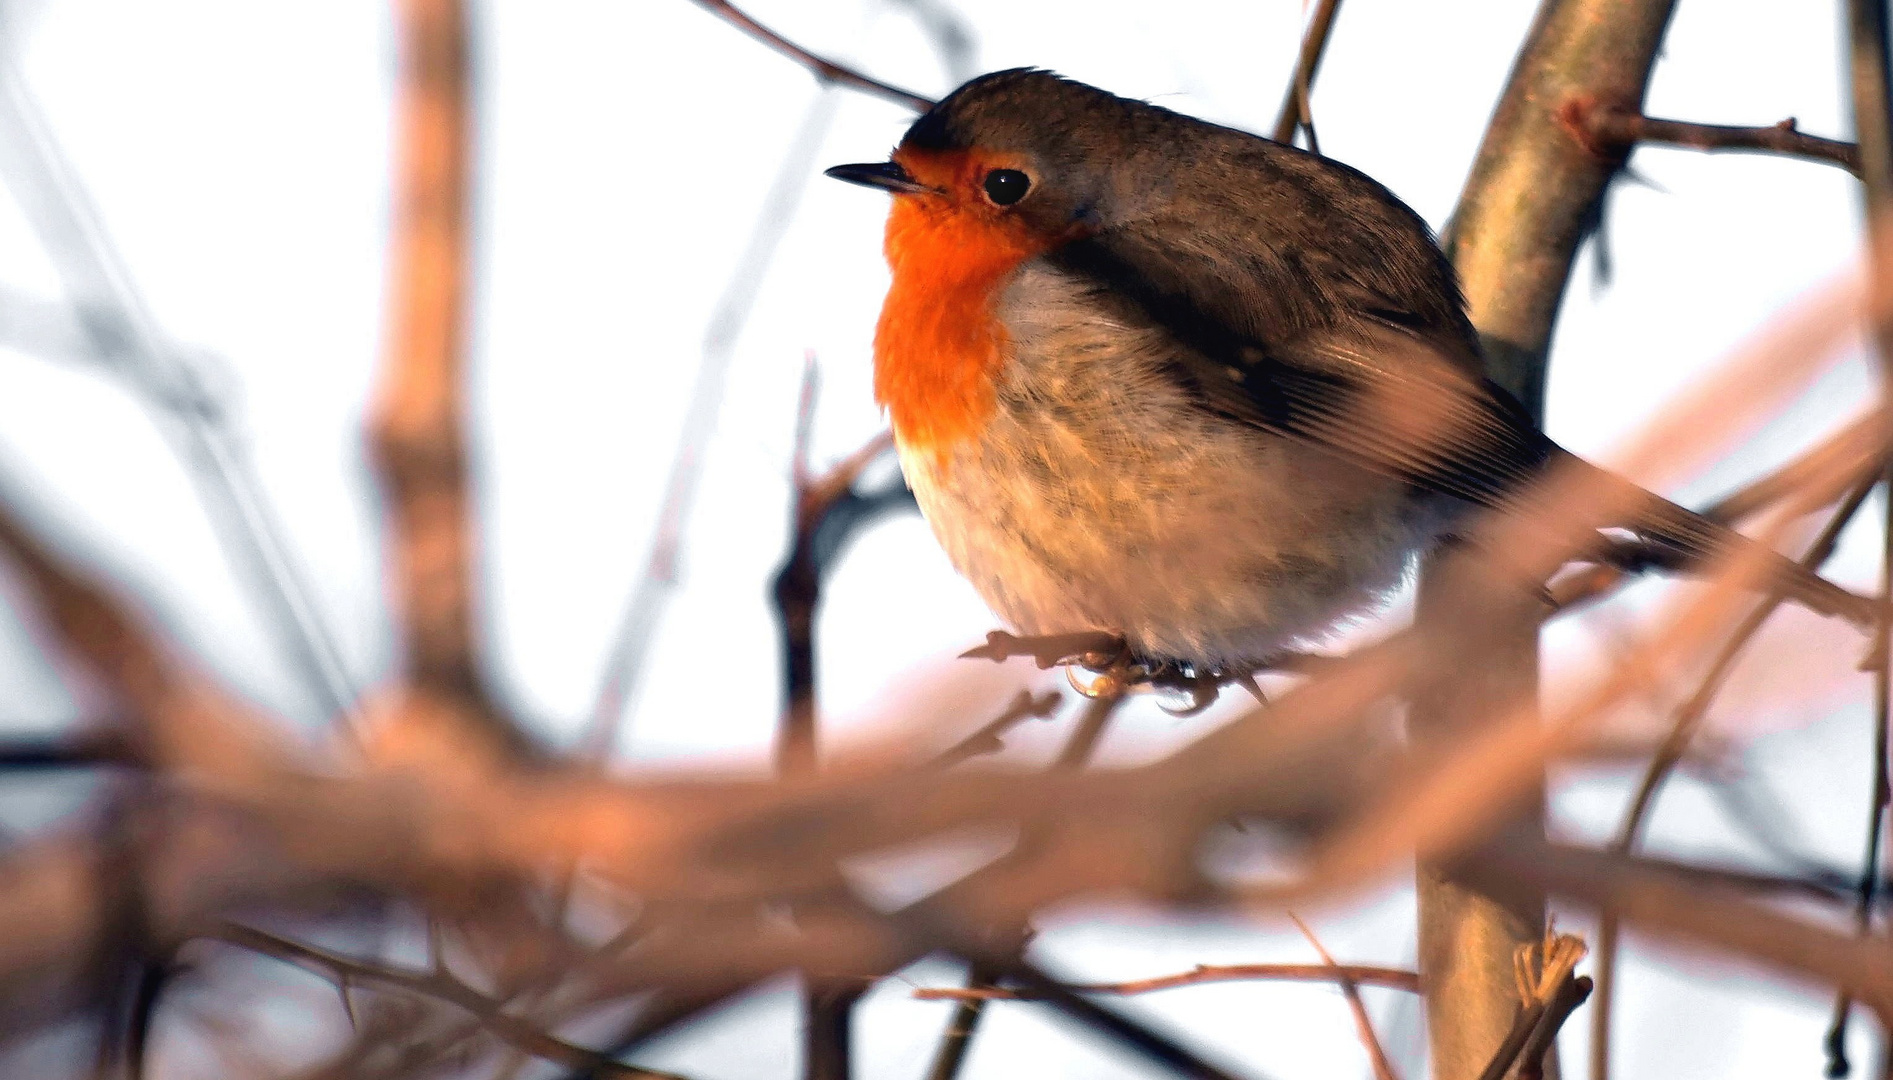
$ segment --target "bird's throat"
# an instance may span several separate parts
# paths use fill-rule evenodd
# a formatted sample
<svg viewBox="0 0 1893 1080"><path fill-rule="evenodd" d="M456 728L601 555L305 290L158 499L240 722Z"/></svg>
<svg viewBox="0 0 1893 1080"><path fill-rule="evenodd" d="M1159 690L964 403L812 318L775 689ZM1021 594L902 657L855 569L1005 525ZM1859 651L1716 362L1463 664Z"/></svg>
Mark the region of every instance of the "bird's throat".
<svg viewBox="0 0 1893 1080"><path fill-rule="evenodd" d="M875 336L875 396L887 408L900 441L909 448L928 448L942 455L956 443L982 431L996 403L996 383L1002 378L1009 347L1006 331L995 310L999 294L1019 265L1050 247L1016 222L953 203L941 196L897 196L888 221L885 248L893 277Z"/></svg>

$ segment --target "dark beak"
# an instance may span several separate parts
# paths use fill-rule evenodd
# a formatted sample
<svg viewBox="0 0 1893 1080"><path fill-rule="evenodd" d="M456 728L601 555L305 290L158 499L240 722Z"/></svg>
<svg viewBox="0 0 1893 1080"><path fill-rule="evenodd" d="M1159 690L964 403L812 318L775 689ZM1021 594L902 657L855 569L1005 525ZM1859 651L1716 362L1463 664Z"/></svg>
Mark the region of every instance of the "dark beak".
<svg viewBox="0 0 1893 1080"><path fill-rule="evenodd" d="M933 189L914 180L901 165L893 162L846 164L826 169L825 175L837 179L898 194L913 194L929 192Z"/></svg>

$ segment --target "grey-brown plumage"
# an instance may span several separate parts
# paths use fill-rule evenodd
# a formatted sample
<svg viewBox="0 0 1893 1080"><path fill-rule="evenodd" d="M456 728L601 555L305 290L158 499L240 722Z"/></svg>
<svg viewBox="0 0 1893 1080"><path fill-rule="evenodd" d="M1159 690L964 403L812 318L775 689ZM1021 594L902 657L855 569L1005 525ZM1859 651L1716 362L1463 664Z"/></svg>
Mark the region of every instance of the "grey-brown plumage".
<svg viewBox="0 0 1893 1080"><path fill-rule="evenodd" d="M988 74L963 86L912 125L889 166L840 166L840 177L887 188L920 207L914 220L1045 240L995 281L988 306L1005 342L987 414L974 432L943 445L918 440L899 407L893 411L904 469L949 556L1001 616L1025 634L1103 630L1123 634L1142 655L1221 668L1249 663L1321 635L1395 586L1413 554L1435 541L1467 506L1501 506L1566 453L1536 430L1519 406L1480 374L1480 349L1450 268L1421 219L1373 179L1331 160L1032 69ZM1744 542L1737 534L1639 491L1629 526L1677 565L1721 554ZM1777 557L1774 571L1797 598L1820 610L1870 620L1877 608ZM884 320L876 367L923 366L931 358L906 354ZM896 275L923 275L928 267L897 264Z"/></svg>

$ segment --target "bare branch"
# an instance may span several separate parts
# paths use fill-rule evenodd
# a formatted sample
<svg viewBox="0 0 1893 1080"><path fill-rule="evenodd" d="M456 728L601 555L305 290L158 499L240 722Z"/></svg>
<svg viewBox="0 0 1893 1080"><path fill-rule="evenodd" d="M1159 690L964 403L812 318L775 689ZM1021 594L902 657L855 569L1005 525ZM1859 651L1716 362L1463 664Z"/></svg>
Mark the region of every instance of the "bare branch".
<svg viewBox="0 0 1893 1080"><path fill-rule="evenodd" d="M882 432L818 478L810 475L807 462L809 426L812 420L817 371L811 358L806 369L798 411L797 438L793 454L794 502L789 548L773 582L775 609L782 637L784 711L776 748L778 765L786 774L810 771L816 764L815 657L814 620L820 601L826 565L848 538L828 530L831 521L840 522L844 530L855 530L871 522L873 514L842 518L841 511L856 496L854 486L864 470L893 447L891 432Z"/></svg>
<svg viewBox="0 0 1893 1080"><path fill-rule="evenodd" d="M1520 947L1515 956L1520 1006L1511 1029L1482 1074L1480 1080L1504 1080L1516 1064L1519 1080L1542 1080L1545 1057L1564 1021L1591 992L1591 980L1573 975L1574 967L1586 951L1580 938L1548 932L1542 945Z"/></svg>
<svg viewBox="0 0 1893 1080"><path fill-rule="evenodd" d="M1392 1067L1376 1034L1355 980L1347 975L1303 920L1291 912L1289 916L1335 977L1355 1021L1358 1036L1368 1054L1376 1080L1398 1080Z"/></svg>
<svg viewBox="0 0 1893 1080"><path fill-rule="evenodd" d="M1676 711L1671 728L1645 770L1611 849L1617 853L1633 851L1665 780L1686 753L1694 734L1741 653L1784 600L1778 591L1755 606L1732 633L1689 699ZM1592 1005L1590 1041L1592 1055L1608 1055L1619 927L1615 914L1607 909L1601 916L1597 940L1596 998ZM1849 525L1879 478L1876 469L1860 481L1827 522L1800 562L1811 569L1818 569L1831 557L1845 528Z"/></svg>
<svg viewBox="0 0 1893 1080"><path fill-rule="evenodd" d="M1647 117L1630 108L1578 97L1566 103L1558 115L1576 139L1591 152L1609 160L1621 161L1639 144L1659 144L1710 152L1722 151L1761 152L1831 164L1860 176L1859 148L1853 144L1799 132L1793 117L1765 127L1751 127L1705 124Z"/></svg>
<svg viewBox="0 0 1893 1080"><path fill-rule="evenodd" d="M1103 632L1090 632L1032 637L1018 637L1002 630L988 631L986 642L959 654L961 659L985 659L998 662L1017 657L1031 657L1041 670L1072 663L1107 662L1121 653L1124 647L1123 638Z"/></svg>
<svg viewBox="0 0 1893 1080"><path fill-rule="evenodd" d="M680 1075L627 1065L557 1037L505 1012L504 1003L482 994L443 970L413 971L350 957L236 923L222 923L209 933L215 939L313 971L342 985L381 985L444 1002L470 1013L483 1027L518 1050L560 1066L587 1070L593 1076L623 1080L688 1080Z"/></svg>
<svg viewBox="0 0 1893 1080"><path fill-rule="evenodd" d="M1321 0L1302 39L1295 69L1279 110L1272 137L1276 142L1291 143L1298 127L1307 133L1309 151L1319 154L1312 118L1310 96L1341 0Z"/></svg>
<svg viewBox="0 0 1893 1080"><path fill-rule="evenodd" d="M371 440L388 510L388 577L401 632L402 672L411 691L456 703L509 745L521 747L524 736L498 718L479 671L475 589L476 562L466 454L464 353L465 301L469 268L467 215L471 155L466 21L460 0L404 0L398 7L403 59L398 101L395 212L391 238L388 351L374 405Z"/></svg>
<svg viewBox="0 0 1893 1080"><path fill-rule="evenodd" d="M1847 475L1862 475L1878 461L1883 442L1879 415L1871 414L1859 418L1789 462L1722 498L1704 509L1704 515L1725 524L1734 524L1789 496L1802 492L1813 478L1838 472Z"/></svg>
<svg viewBox="0 0 1893 1080"><path fill-rule="evenodd" d="M1810 921L1800 920L1730 889L1714 885L1663 861L1509 836L1465 864L1467 871L1488 886L1503 891L1534 882L1587 905L1615 909L1631 924L1667 938L1713 947L1759 962L1775 970L1847 988L1883 1017L1893 1014L1893 953L1883 941L1863 940Z"/></svg>
<svg viewBox="0 0 1893 1080"><path fill-rule="evenodd" d="M1005 748L1000 736L1027 719L1048 717L1056 711L1062 701L1062 695L1055 691L1036 696L1028 690L1020 690L1009 705L998 717L939 754L929 762L930 767L944 769L977 756L999 752Z"/></svg>
<svg viewBox="0 0 1893 1080"><path fill-rule="evenodd" d="M753 38L807 69L820 81L843 86L924 113L934 105L933 100L912 92L872 78L845 66L806 50L757 22L725 0L691 0L697 5L737 27Z"/></svg>
<svg viewBox="0 0 1893 1080"><path fill-rule="evenodd" d="M77 173L8 51L0 55L0 171L55 268L72 305L70 330L45 307L17 295L7 297L6 331L13 345L61 345L126 382L161 422L158 426L175 448L233 566L256 592L269 629L296 667L316 702L346 728L357 693L335 640L258 477L231 404L216 389L208 355L185 349L163 336ZM39 332L32 343L17 340L37 325Z"/></svg>
<svg viewBox="0 0 1893 1080"><path fill-rule="evenodd" d="M839 95L822 92L810 103L758 209L746 244L718 297L704 334L698 363L644 567L626 602L607 652L606 668L586 730L580 738L581 753L594 761L608 756L627 717L632 712L643 667L670 598L682 575L682 548L736 345L814 170L812 166L836 115Z"/></svg>
<svg viewBox="0 0 1893 1080"><path fill-rule="evenodd" d="M1419 993L1419 975L1412 971L1374 966L1323 964L1199 965L1185 972L1123 982L1066 984L1072 992L1120 995L1134 995L1197 985L1237 981L1300 981L1329 983L1345 980L1364 985ZM1036 1000L1028 992L1008 987L984 986L963 988L924 988L913 991L914 998L923 1000Z"/></svg>

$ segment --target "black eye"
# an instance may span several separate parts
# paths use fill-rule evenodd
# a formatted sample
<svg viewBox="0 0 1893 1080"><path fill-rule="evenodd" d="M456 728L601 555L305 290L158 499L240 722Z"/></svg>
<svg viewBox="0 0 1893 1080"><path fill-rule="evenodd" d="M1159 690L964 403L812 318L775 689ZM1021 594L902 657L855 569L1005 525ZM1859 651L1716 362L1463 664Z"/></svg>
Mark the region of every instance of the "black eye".
<svg viewBox="0 0 1893 1080"><path fill-rule="evenodd" d="M1001 206L1008 206L1017 203L1026 195L1031 183L1029 177L1021 171L1010 169L995 169L987 174L984 181L984 191L992 203Z"/></svg>

